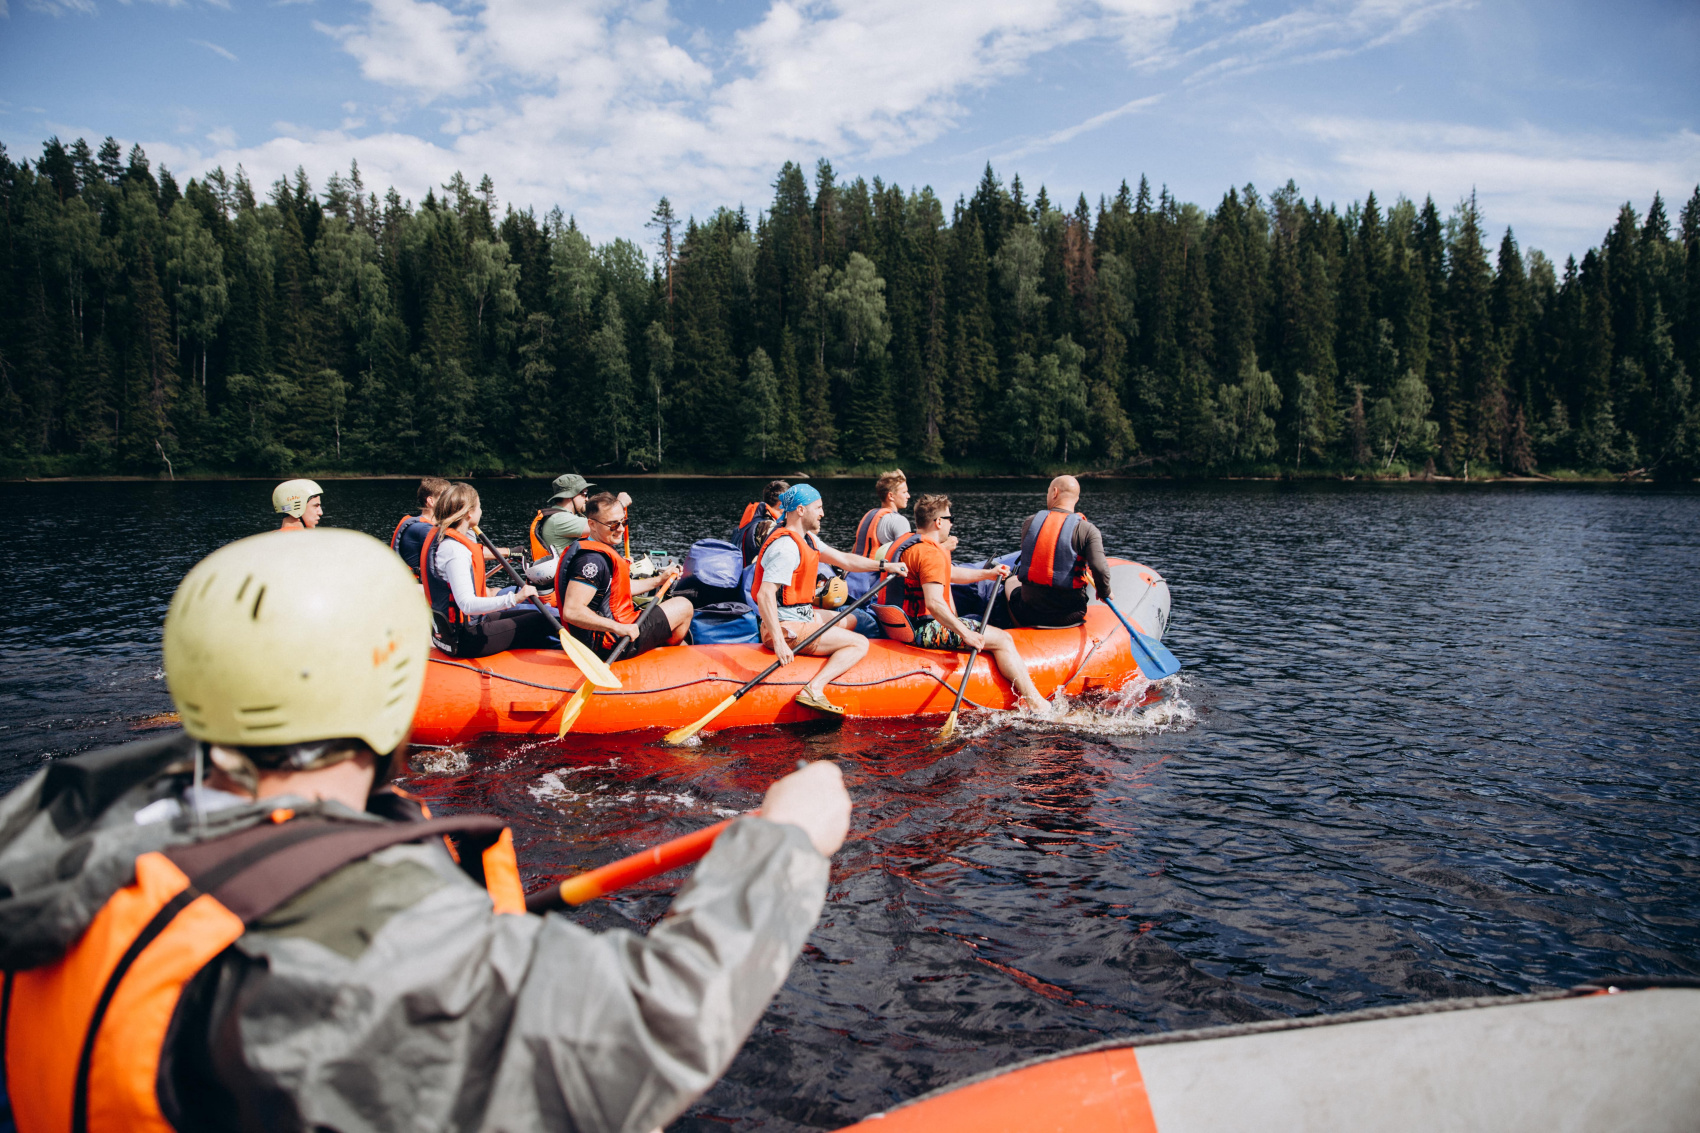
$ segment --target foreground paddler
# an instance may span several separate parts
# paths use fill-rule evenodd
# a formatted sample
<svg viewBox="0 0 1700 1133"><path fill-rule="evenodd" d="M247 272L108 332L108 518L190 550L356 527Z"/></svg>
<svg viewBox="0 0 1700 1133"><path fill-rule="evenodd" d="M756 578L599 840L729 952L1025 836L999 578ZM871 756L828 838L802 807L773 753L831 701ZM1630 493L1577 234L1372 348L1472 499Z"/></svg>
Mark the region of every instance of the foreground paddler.
<svg viewBox="0 0 1700 1133"><path fill-rule="evenodd" d="M509 833L498 818L421 819L421 808L382 784L405 763L404 741L419 698L430 626L419 586L382 542L334 529L308 540L266 534L225 546L196 566L177 589L165 622L164 668L185 732L55 761L0 802L0 966L5 974L4 1058L11 1113L19 1130L423 1129L647 1131L667 1124L721 1075L780 984L820 912L832 854L846 833L850 803L834 766L817 763L773 785L758 817L741 817L721 834L663 921L647 936L590 933L560 916L527 916Z"/></svg>
<svg viewBox="0 0 1700 1133"><path fill-rule="evenodd" d="M825 508L819 491L807 484L792 486L781 495L782 523L761 546L751 587L759 611L762 642L778 656L781 665L788 665L794 657L792 644L814 633L819 615L813 606L820 562L848 570L907 574L903 564L841 553L818 538ZM796 695L797 704L828 714L843 715L843 709L827 699L827 686L868 654L868 639L848 628L835 625L805 647L809 655L827 657L827 661Z"/></svg>

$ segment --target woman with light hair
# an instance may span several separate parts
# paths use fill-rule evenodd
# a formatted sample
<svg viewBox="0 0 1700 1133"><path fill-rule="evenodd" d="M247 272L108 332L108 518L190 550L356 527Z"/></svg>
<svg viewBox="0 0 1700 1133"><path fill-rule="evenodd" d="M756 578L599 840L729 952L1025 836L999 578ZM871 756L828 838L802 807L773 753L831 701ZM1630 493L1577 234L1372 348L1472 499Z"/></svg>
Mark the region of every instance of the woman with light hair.
<svg viewBox="0 0 1700 1133"><path fill-rule="evenodd" d="M433 636L438 647L457 657L481 657L511 649L548 647L554 642L554 627L539 610L514 608L535 598L538 591L529 584L512 593L490 595L486 588L482 548L476 536L482 513L478 492L466 483L453 483L437 497L434 512L438 524L427 536L420 553L421 579L425 595L432 608Z"/></svg>

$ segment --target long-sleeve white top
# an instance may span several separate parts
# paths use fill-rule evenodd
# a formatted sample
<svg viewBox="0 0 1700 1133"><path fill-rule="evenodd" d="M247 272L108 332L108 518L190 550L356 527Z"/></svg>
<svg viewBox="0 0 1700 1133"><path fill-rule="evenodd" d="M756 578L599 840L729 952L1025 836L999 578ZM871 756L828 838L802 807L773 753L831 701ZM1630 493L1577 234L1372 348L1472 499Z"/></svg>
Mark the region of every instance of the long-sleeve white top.
<svg viewBox="0 0 1700 1133"><path fill-rule="evenodd" d="M437 563L449 582L456 604L468 618L475 618L509 609L518 604L514 593L481 597L477 596L473 574L473 560L471 552L456 540L444 538L434 542L433 554L438 556Z"/></svg>

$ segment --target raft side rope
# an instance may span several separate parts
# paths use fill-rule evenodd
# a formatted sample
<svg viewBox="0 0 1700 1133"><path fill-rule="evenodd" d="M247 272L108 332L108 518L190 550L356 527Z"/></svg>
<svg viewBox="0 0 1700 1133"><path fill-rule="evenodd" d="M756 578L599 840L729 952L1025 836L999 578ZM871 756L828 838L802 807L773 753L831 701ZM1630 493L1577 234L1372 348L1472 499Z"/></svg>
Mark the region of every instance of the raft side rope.
<svg viewBox="0 0 1700 1133"><path fill-rule="evenodd" d="M706 676L677 684L649 689L596 689L594 696L637 696L664 693L705 683L743 684L736 677ZM570 687L555 686L527 680L453 661L430 657L430 662L471 671L488 678L514 683L541 690L568 693L576 692L578 686ZM869 687L915 676L928 677L954 694L954 688L943 677L929 669L915 669L870 681L854 681L836 680L830 683L836 687ZM766 684L776 686L803 686L807 681L785 681L769 680ZM985 711L999 711L966 698L964 702Z"/></svg>

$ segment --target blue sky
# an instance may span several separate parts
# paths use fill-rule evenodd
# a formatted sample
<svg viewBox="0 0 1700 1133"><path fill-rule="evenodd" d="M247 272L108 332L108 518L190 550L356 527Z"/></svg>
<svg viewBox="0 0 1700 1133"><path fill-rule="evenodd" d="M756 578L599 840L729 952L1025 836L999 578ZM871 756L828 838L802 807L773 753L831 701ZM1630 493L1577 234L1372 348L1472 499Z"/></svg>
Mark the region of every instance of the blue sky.
<svg viewBox="0 0 1700 1133"><path fill-rule="evenodd" d="M971 189L987 162L1062 201L1096 197L1144 173L1182 198L1211 207L1229 186L1252 182L1266 192L1290 179L1324 202L1432 194L1445 209L1474 190L1490 224L1559 259L1597 243L1624 199L1643 209L1657 189L1676 210L1700 178L1700 3L1469 2L1465 0L1317 0L1262 4L1220 0L788 0L784 2L539 0L0 0L0 137L13 157L33 157L48 135L138 142L182 177L240 163L262 184L303 164L316 184L357 158L369 187L395 186L414 200L456 171L492 175L502 201L572 212L593 237L643 236L642 223L660 194L700 217L721 204L765 207L779 163L828 157L840 173L932 187L948 201Z"/></svg>

